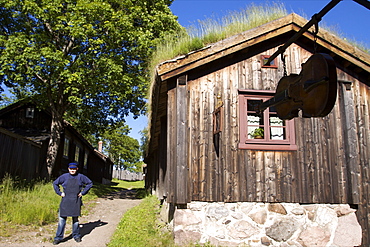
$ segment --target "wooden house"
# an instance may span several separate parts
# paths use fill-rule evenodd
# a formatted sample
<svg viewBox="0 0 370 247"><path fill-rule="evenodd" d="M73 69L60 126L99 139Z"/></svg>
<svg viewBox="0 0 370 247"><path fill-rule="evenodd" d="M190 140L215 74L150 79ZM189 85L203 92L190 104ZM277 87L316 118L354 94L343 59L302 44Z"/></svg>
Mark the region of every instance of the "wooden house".
<svg viewBox="0 0 370 247"><path fill-rule="evenodd" d="M279 55L268 67L263 62L308 22L294 13L285 17L244 32L185 55L159 64L156 68L156 77L151 90L150 136L146 161L147 165L146 185L160 198L177 208L185 208L192 202L244 202L318 204L348 204L357 210L356 215L362 229L362 244L367 247L370 243L370 187L370 120L369 116L370 94L370 55L349 44L336 36L320 28L316 38L312 27L284 51L285 65ZM334 59L338 79L337 98L331 112L326 117L308 118L298 117L285 121L279 119L272 107L263 113L264 122L257 114L253 104L270 98L274 95L279 79L283 77L285 68L288 74L299 74L303 64L313 53L326 53ZM254 139L251 132L258 127L264 128L264 139Z"/></svg>
<svg viewBox="0 0 370 247"><path fill-rule="evenodd" d="M12 174L27 179L31 179L39 177L46 177L47 173L46 166L46 156L47 148L50 137L51 116L48 111L38 109L36 104L24 101L19 101L0 110L0 126L1 130L0 141L0 154L1 152L0 164L1 178L6 173ZM68 172L68 164L76 161L79 165L79 171L87 176L94 181L102 183L112 179L113 162L105 155L94 148L70 123L64 121L64 130L61 136L61 141L56 160L52 176L56 177L63 173ZM27 157L31 155L32 159L20 159L16 157Z"/></svg>

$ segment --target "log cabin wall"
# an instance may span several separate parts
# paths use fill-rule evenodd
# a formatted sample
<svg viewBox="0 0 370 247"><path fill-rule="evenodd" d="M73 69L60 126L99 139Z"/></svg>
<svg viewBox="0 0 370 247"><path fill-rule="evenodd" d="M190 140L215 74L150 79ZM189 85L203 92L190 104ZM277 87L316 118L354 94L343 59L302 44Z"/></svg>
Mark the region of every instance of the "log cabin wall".
<svg viewBox="0 0 370 247"><path fill-rule="evenodd" d="M363 243L365 247L369 242L369 183L370 126L369 119L370 69L369 56L325 31L319 31L317 42L318 52L324 52L333 56L337 66L338 84L336 105L328 116L321 118L294 118L294 126L296 150L292 151L253 150L240 148L240 130L239 93L248 90L261 90L274 91L279 80L284 74L282 63L279 56L277 60L278 68L261 68L260 55L272 55L277 49L306 23L301 17L293 14L252 30L237 35L232 38L213 44L200 50L161 64L157 67L156 81L152 90L149 150L145 160L148 164L147 188L151 188L161 199L166 198L169 203L180 205L193 201L224 202L286 202L309 203L346 203L358 208L357 215L363 229ZM301 72L301 64L312 55L315 41L312 33L307 32L296 43L291 45L284 53L288 74ZM221 113L223 120L221 131L214 135L213 116L220 100L223 105Z"/></svg>
<svg viewBox="0 0 370 247"><path fill-rule="evenodd" d="M361 169L368 166L369 148L368 142L369 132L368 101L369 88L344 72L338 69L339 80L353 82L349 90L340 82L338 89L338 99L333 110L326 118L298 118L294 119L297 151L264 151L239 149L239 113L238 90L243 89L266 90L275 90L278 80L283 75L281 61L278 69L261 68L260 54L249 58L188 82L189 106L187 124L190 134L188 145L189 191L188 200L203 201L223 201L227 202L248 201L273 202L330 203L345 203L356 204L360 203L359 195L361 188ZM217 157L213 143L213 131L212 114L215 109L216 97L221 92L224 107L224 122L220 140L220 153ZM294 44L285 53L288 73L300 73L301 65L310 57L311 53ZM274 49L262 54L272 54Z"/></svg>
<svg viewBox="0 0 370 247"><path fill-rule="evenodd" d="M260 55L271 55L276 49L274 48L197 78L186 81L187 95L183 100L187 102L185 126L179 125L178 114L173 114L184 108L176 106L176 89L169 90L168 98L168 151L169 171L167 179L168 201L178 204L194 201L225 202L286 202L309 203L347 203L359 208L357 216L364 230L364 243L368 242L368 220L370 215L368 210L369 192L369 156L370 152L369 133L370 126L369 121L369 87L345 72L345 69L337 68L339 84L336 104L328 116L321 118L294 118L297 151L266 151L239 149L239 108L238 95L239 90L275 90L278 81L283 75L283 67L279 59L277 69L261 68ZM292 45L285 53L288 73L300 73L301 65L313 54L297 45ZM213 143L213 115L217 99L220 94L223 105L223 124L219 142L220 148L218 156ZM182 136L181 143L178 139L171 140L180 129L189 131L188 135ZM183 155L187 158L179 163L178 157ZM178 145L182 144L183 153L179 154ZM177 170L182 166L182 174ZM351 83L346 84L340 81Z"/></svg>

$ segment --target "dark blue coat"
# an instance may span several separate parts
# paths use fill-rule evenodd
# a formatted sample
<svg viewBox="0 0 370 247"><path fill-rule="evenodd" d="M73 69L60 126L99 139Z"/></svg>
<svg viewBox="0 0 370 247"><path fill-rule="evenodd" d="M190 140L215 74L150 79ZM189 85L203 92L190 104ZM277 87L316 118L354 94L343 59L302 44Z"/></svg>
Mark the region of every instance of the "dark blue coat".
<svg viewBox="0 0 370 247"><path fill-rule="evenodd" d="M89 190L92 186L92 181L84 175L80 174L73 175L66 173L58 177L53 183L54 191L59 195L63 194L60 189L60 184L63 188L65 195L62 199L59 210L60 217L66 217L71 216L73 217L80 216L81 212L81 207L82 203L81 198L77 195L80 193L83 195L87 194Z"/></svg>

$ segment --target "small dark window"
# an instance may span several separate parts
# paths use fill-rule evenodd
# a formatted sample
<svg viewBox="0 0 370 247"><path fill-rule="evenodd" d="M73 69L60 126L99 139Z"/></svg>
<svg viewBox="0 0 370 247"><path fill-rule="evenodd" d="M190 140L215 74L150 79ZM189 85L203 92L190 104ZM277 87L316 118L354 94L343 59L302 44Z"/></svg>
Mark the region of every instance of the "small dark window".
<svg viewBox="0 0 370 247"><path fill-rule="evenodd" d="M32 107L28 107L26 110L26 118L34 118L34 113L35 109Z"/></svg>
<svg viewBox="0 0 370 247"><path fill-rule="evenodd" d="M277 63L277 62L276 58L272 60L269 64L266 64L268 60L271 56L269 55L261 55L261 58L262 68L278 68Z"/></svg>
<svg viewBox="0 0 370 247"><path fill-rule="evenodd" d="M67 138L66 137L64 141L63 156L67 158L68 158L69 154L69 148L70 140Z"/></svg>

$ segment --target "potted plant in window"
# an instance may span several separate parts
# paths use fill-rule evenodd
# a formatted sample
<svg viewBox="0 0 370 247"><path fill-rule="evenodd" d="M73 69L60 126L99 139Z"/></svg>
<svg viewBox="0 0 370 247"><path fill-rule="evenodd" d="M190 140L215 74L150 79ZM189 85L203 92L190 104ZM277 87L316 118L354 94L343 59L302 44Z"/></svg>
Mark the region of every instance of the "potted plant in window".
<svg viewBox="0 0 370 247"><path fill-rule="evenodd" d="M264 129L262 128L257 128L251 132L250 135L255 139L263 139L264 135Z"/></svg>

